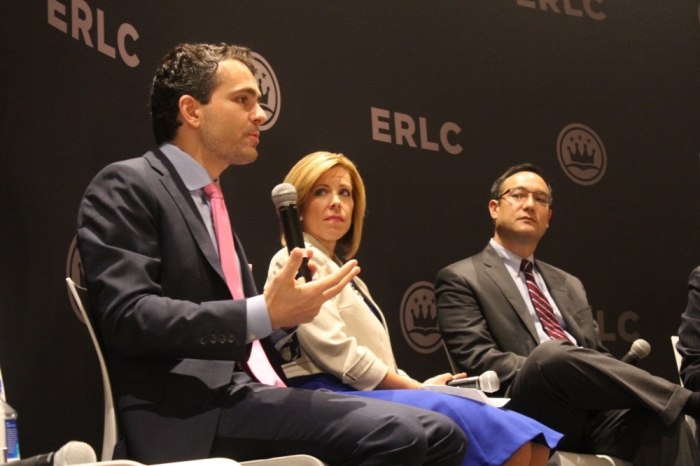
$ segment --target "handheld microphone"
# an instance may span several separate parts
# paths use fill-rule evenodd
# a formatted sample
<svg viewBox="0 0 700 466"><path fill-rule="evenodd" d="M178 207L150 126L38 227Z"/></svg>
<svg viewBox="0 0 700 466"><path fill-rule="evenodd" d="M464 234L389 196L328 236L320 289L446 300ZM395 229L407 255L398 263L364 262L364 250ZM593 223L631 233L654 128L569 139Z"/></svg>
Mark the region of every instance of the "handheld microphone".
<svg viewBox="0 0 700 466"><path fill-rule="evenodd" d="M447 383L447 385L465 388L475 388L487 393L492 393L498 391L500 387L500 381L496 372L494 371L487 371L480 375L453 380Z"/></svg>
<svg viewBox="0 0 700 466"><path fill-rule="evenodd" d="M271 197L273 202L277 209L287 248L290 253L296 247L304 249L305 247L300 220L296 204L297 200L297 193L295 187L288 183L283 183L276 186L272 191ZM305 257L299 269L297 279L301 276L305 278L307 283L312 280L310 269L308 267L308 258Z"/></svg>
<svg viewBox="0 0 700 466"><path fill-rule="evenodd" d="M650 344L646 341L642 339L639 339L634 341L630 349L630 351L621 358L621 361L633 365L637 365L638 361L644 358L650 354L651 349Z"/></svg>
<svg viewBox="0 0 700 466"><path fill-rule="evenodd" d="M34 456L30 458L20 460L13 462L15 466L66 466L91 463L95 463L97 460L96 455L92 447L86 443L77 441L71 441L66 444L55 452Z"/></svg>

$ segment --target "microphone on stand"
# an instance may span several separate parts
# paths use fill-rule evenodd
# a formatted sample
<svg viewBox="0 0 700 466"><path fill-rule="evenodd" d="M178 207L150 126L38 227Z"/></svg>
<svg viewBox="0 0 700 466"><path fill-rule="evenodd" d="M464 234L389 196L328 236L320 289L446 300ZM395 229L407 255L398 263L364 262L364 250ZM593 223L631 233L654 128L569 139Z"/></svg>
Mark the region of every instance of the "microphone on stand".
<svg viewBox="0 0 700 466"><path fill-rule="evenodd" d="M297 200L297 193L295 187L288 183L283 183L276 186L272 191L271 197L273 202L277 209L287 248L290 253L296 247L301 249L305 249L305 247L299 215L296 204ZM311 271L308 267L308 258L305 257L297 275L297 279L301 276L305 278L307 283L312 281Z"/></svg>
<svg viewBox="0 0 700 466"><path fill-rule="evenodd" d="M78 441L70 441L55 452L35 456L25 459L18 460L13 462L14 466L66 466L91 463L97 462L96 454L91 446L86 443Z"/></svg>
<svg viewBox="0 0 700 466"><path fill-rule="evenodd" d="M642 339L639 339L634 341L628 353L624 355L620 360L631 365L637 365L638 361L644 358L650 354L651 349L650 344L646 341Z"/></svg>
<svg viewBox="0 0 700 466"><path fill-rule="evenodd" d="M447 385L465 388L475 388L487 393L492 393L498 391L500 387L500 381L496 372L494 371L487 371L480 375L453 380L447 383Z"/></svg>

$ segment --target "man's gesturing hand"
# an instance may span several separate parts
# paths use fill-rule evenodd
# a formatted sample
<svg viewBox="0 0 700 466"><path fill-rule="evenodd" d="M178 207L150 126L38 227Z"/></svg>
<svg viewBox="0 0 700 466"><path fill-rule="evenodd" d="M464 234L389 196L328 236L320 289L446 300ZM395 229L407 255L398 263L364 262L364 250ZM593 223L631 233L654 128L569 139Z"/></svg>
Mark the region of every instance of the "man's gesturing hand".
<svg viewBox="0 0 700 466"><path fill-rule="evenodd" d="M295 277L305 255L301 249L295 248L290 255L289 259L280 272L276 275L265 289L264 294L273 330L283 327L291 327L303 323L310 322L318 313L323 303L338 294L348 282L358 274L360 270L356 260L349 261L337 271L322 278L308 283L302 278L295 281ZM312 274L316 271L309 262ZM313 252L308 250L309 259Z"/></svg>

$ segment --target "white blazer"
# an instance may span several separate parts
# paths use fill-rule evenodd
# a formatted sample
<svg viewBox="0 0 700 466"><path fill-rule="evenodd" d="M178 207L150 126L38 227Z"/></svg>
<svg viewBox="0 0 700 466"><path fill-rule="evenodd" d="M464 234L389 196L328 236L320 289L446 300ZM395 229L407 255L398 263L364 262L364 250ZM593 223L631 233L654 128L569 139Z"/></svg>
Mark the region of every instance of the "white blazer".
<svg viewBox="0 0 700 466"><path fill-rule="evenodd" d="M288 378L321 373L332 374L344 383L358 390L372 390L383 380L389 369L406 377L405 373L397 368L384 316L372 299L366 286L357 276L353 280L359 291L349 283L338 295L324 303L318 315L312 322L300 325L296 331L300 348L300 356L292 361L292 352L287 348L281 350L282 357L289 362L282 366ZM314 251L312 261L317 267L315 278L321 278L339 269L339 261L332 259L329 254L317 240L308 234L304 234L306 246ZM288 253L285 247L272 258L268 273L268 283L281 269L288 259ZM375 316L365 302L361 292L368 298L378 312L381 320Z"/></svg>

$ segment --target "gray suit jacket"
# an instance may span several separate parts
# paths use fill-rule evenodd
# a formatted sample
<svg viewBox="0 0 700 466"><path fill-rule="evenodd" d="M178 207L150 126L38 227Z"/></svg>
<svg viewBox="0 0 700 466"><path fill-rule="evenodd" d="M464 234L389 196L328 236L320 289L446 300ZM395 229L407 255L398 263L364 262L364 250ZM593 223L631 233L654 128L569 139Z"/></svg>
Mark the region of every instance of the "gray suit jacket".
<svg viewBox="0 0 700 466"><path fill-rule="evenodd" d="M531 316L522 297L502 260L490 245L481 253L448 266L438 273L435 286L440 330L455 363L471 375L476 375L488 370L497 371L501 382L501 394L505 392L527 357L540 342ZM580 346L609 354L600 341L596 324L582 284L577 278L541 261L536 261L536 266L543 278L566 323L567 330L577 341Z"/></svg>
<svg viewBox="0 0 700 466"><path fill-rule="evenodd" d="M247 361L250 345L246 344L246 299L233 300L223 274L217 252L189 193L173 166L160 151L156 150L139 158L118 162L103 169L90 184L81 203L78 219L78 243L88 287L93 320L105 352L121 426L125 437L130 458L148 464L208 457L215 436L221 406L224 401L222 388L231 384L236 361ZM241 268L244 294L250 297L258 294L247 266ZM234 239L241 264L248 263L239 241ZM268 355L277 356L265 338L262 342Z"/></svg>

